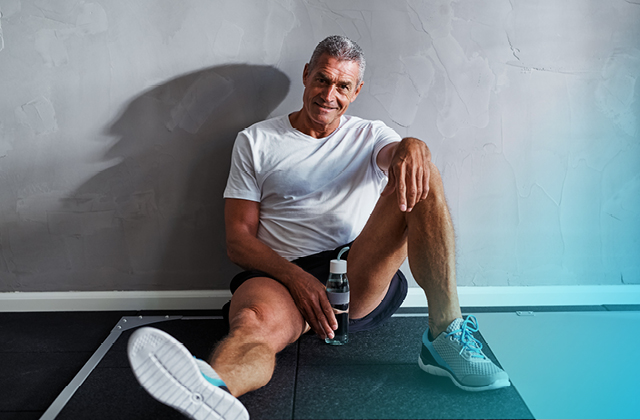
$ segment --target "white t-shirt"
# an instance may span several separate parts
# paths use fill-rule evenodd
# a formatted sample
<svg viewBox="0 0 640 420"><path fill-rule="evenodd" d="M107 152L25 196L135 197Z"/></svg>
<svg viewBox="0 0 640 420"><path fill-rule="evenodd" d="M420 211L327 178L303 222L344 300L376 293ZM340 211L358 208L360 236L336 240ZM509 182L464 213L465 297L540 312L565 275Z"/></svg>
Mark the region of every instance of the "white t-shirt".
<svg viewBox="0 0 640 420"><path fill-rule="evenodd" d="M239 133L234 144L230 173L223 197L260 202L260 221L257 237L283 257L290 260L335 248L354 240L364 227L386 183L387 177L375 162L379 151L388 144L402 140L397 133L380 121L370 121L351 116L341 116L340 127L327 137L319 139L306 135L292 127L289 118L285 115L255 124Z"/></svg>

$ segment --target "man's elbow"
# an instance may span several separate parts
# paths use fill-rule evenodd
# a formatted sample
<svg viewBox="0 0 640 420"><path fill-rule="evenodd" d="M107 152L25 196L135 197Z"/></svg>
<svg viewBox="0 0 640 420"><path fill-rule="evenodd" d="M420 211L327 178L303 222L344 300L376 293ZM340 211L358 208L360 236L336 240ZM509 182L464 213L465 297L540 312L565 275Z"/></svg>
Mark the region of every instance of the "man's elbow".
<svg viewBox="0 0 640 420"><path fill-rule="evenodd" d="M231 262L237 265L240 265L241 259L242 261L241 251L237 244L234 241L227 239L226 244L226 248L227 256Z"/></svg>

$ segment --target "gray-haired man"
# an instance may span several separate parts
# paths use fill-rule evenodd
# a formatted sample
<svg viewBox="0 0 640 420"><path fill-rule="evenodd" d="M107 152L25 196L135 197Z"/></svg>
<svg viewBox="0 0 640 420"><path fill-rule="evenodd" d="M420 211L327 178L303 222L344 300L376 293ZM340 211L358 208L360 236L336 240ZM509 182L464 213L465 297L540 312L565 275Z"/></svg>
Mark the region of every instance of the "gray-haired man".
<svg viewBox="0 0 640 420"><path fill-rule="evenodd" d="M365 61L360 47L346 37L334 36L321 41L303 72L303 106L299 111L253 125L239 133L235 143L230 174L225 193L227 246L230 259L245 270L231 281L232 297L229 308L230 332L207 362L193 360L185 349L165 333L149 328L138 330L130 341L130 359L138 379L153 396L197 419L248 416L236 397L266 385L273 374L276 354L311 329L321 338L332 337L338 325L324 288L329 262L344 245L350 245L347 268L351 291L350 331L373 329L396 311L406 296L407 283L399 268L407 256L412 274L427 296L430 323L424 334L419 366L428 373L449 376L458 387L475 392L509 386L508 375L486 358L472 332L478 328L474 317L462 318L456 290L454 232L438 170L431 161L431 154L424 142L411 137L402 139L383 123L345 115L346 110L362 90Z"/></svg>

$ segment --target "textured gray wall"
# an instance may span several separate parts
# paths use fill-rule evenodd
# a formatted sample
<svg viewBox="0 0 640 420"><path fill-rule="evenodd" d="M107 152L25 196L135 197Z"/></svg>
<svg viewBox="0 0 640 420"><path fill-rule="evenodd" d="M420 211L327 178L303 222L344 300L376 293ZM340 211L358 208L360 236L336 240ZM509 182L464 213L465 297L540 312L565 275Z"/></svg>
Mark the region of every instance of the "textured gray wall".
<svg viewBox="0 0 640 420"><path fill-rule="evenodd" d="M272 0L248 1L0 0L0 291L223 289L237 269L227 261L224 248L223 191L235 132L256 121L296 110L301 106L301 71L316 43L329 34L345 34L360 43L369 58L365 88L349 113L385 121L404 135L414 135L427 141L444 178L458 237L459 285L640 284L640 44L640 0L457 0L416 1Z"/></svg>

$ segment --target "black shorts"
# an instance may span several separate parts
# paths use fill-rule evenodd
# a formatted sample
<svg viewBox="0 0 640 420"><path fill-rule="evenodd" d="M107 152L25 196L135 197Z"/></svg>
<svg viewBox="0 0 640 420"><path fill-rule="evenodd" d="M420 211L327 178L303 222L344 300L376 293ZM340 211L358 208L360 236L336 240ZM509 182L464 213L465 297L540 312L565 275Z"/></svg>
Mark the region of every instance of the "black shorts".
<svg viewBox="0 0 640 420"><path fill-rule="evenodd" d="M407 295L408 283L403 273L399 269L391 280L387 293L378 307L364 317L359 319L350 319L349 324L349 332L355 332L369 330L374 328L380 325L394 314L401 305ZM325 285L329 274L329 261L336 258L343 245L333 250L325 251L293 260L292 262L314 276ZM233 294L245 281L255 277L266 277L271 278L277 281L274 277L264 272L257 270L248 270L237 274L232 280L230 284L230 289ZM225 318L228 318L228 313L229 303L223 307ZM348 250L341 258L347 258Z"/></svg>

